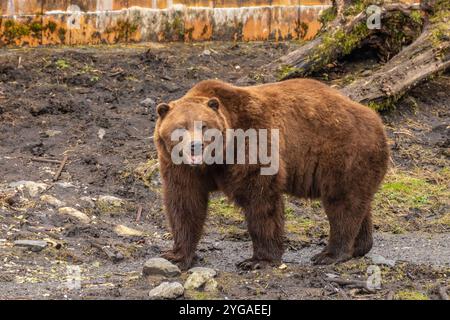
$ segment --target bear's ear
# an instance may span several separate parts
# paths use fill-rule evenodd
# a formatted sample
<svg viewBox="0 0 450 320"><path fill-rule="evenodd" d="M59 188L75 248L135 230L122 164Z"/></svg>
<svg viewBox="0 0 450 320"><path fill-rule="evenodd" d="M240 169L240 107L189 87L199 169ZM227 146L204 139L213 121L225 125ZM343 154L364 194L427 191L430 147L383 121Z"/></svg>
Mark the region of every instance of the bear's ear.
<svg viewBox="0 0 450 320"><path fill-rule="evenodd" d="M219 100L216 98L211 98L208 102L208 107L209 107L215 111L218 111L220 104Z"/></svg>
<svg viewBox="0 0 450 320"><path fill-rule="evenodd" d="M165 103L162 103L157 106L157 112L160 118L164 118L164 117L168 112L170 110L170 106L169 105Z"/></svg>

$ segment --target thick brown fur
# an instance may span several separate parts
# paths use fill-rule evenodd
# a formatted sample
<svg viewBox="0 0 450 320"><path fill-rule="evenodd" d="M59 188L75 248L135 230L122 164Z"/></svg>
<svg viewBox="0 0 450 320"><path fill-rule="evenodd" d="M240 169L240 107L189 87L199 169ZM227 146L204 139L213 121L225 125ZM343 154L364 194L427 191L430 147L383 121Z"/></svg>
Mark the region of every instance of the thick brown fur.
<svg viewBox="0 0 450 320"><path fill-rule="evenodd" d="M155 131L155 138L163 181L165 206L174 241L174 248L163 256L178 263L185 268L191 266L207 214L208 196L210 192L220 190L244 211L253 246L253 257L243 262L239 266L250 268L281 261L283 250L284 207L283 193L305 198L320 198L330 223L330 235L327 247L312 259L316 264L330 264L365 255L372 248L371 202L387 170L389 153L382 122L377 114L368 108L350 100L339 92L315 80L295 79L278 83L247 87L236 87L220 81L210 80L199 83L183 97L159 109L160 115ZM189 124L195 120L201 120L222 131L229 128L246 130L250 128L276 128L280 130L280 166L278 174L270 176L261 175L258 166L250 165L213 165L200 168L173 164L170 155L171 146L170 133L178 126L183 125L190 130ZM217 98L220 103L218 110L213 110L207 106L210 98Z"/></svg>

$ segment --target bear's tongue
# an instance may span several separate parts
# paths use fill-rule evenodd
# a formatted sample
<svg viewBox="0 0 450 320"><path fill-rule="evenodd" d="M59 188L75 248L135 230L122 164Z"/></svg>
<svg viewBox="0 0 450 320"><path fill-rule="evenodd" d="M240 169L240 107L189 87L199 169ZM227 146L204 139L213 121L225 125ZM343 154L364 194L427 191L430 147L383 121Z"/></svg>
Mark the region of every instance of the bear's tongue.
<svg viewBox="0 0 450 320"><path fill-rule="evenodd" d="M197 165L202 164L203 161L202 156L203 155L191 155L190 159L191 165Z"/></svg>

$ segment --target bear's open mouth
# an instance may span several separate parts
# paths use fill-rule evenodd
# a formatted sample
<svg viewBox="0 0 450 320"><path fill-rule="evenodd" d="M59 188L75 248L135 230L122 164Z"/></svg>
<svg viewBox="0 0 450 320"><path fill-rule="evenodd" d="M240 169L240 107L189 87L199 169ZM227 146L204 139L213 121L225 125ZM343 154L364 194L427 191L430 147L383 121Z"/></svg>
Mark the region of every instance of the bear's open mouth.
<svg viewBox="0 0 450 320"><path fill-rule="evenodd" d="M199 155L192 155L188 157L187 156L188 162L188 164L192 166L201 165L203 162L203 155L201 154Z"/></svg>

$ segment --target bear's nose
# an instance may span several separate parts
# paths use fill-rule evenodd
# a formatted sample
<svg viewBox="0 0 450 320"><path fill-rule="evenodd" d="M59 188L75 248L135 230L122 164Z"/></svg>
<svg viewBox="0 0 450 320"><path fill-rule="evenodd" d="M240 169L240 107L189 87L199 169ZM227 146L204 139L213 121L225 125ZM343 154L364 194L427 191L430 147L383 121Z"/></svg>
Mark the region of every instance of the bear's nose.
<svg viewBox="0 0 450 320"><path fill-rule="evenodd" d="M203 147L204 146L202 142L203 141L192 141L191 144L191 154L193 155L197 155L202 153Z"/></svg>

